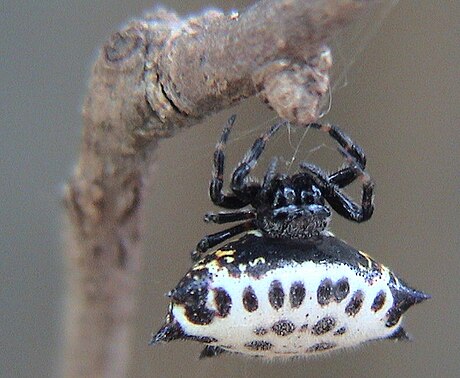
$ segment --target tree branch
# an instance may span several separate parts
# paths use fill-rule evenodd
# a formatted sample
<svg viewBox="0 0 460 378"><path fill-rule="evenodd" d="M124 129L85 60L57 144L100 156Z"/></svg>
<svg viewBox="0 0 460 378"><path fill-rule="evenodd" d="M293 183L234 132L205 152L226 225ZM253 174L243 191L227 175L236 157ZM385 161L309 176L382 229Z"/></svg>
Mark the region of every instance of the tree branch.
<svg viewBox="0 0 460 378"><path fill-rule="evenodd" d="M375 1L330 0L316 1L295 0L259 1L242 14L226 15L216 11L209 11L197 17L181 20L171 11L159 10L131 23L115 34L101 49L94 66L83 110L84 129L80 155L75 171L66 188L65 199L67 222L68 301L66 323L67 336L64 360L64 371L66 377L89 377L94 376L125 377L129 351L129 344L141 255L141 220L154 152L159 139L173 135L176 130L196 123L202 118L236 103L242 99L257 94L283 117L302 125L318 118L320 100L327 92L331 59L327 41L355 18L364 16Z"/></svg>

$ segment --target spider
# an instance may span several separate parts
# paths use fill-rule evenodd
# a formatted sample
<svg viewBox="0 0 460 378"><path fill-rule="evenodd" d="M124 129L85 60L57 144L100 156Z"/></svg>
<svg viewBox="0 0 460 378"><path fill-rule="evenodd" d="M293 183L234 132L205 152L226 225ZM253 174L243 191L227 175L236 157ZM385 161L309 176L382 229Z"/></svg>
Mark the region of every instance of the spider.
<svg viewBox="0 0 460 378"><path fill-rule="evenodd" d="M368 220L373 214L373 183L365 170L366 160L362 149L337 127L312 123L309 127L326 132L340 145L339 150L349 163L345 167L332 174L327 174L317 166L303 162L298 173L291 175L277 173L277 158L272 159L262 181L257 183L250 176L269 139L284 123L274 125L257 139L232 174L229 193L223 193L224 149L235 120L235 115L228 120L217 145L214 155L214 168L210 185L210 196L215 205L235 211L205 214L205 221L219 223L241 222L235 226L202 239L191 256L196 262L169 294L170 300L169 309L163 326L152 337L150 345L187 339L207 344L199 357L213 357L225 353L237 353L265 358L286 358L316 355L378 339L407 340L408 336L401 325L402 317L410 307L429 298L425 293L412 289L387 268L332 235L327 229L331 215L331 208L349 220L360 222ZM363 190L361 204L356 203L340 190L357 179L361 181ZM202 256L210 248L240 234L242 236Z"/></svg>
<svg viewBox="0 0 460 378"><path fill-rule="evenodd" d="M370 219L374 211L373 198L374 183L365 171L366 159L363 149L352 141L340 128L334 125L312 123L306 126L328 133L340 146L339 150L348 162L347 166L329 175L317 166L304 162L300 162L300 171L292 175L276 173L277 158L273 158L261 183L250 179L250 175L270 138L288 122L282 122L274 125L266 132L257 138L233 172L230 185L231 193L223 193L224 149L236 118L234 114L228 121L216 146L213 163L213 172L209 190L211 200L217 206L228 209L242 209L237 211L229 212L207 213L203 219L207 222L222 224L233 222L242 222L231 228L206 236L200 241L191 257L196 260L209 249L236 235L252 230L259 230L268 238L306 239L326 232L331 216L331 208L347 219L360 223ZM360 206L340 190L359 178L362 184L362 197Z"/></svg>

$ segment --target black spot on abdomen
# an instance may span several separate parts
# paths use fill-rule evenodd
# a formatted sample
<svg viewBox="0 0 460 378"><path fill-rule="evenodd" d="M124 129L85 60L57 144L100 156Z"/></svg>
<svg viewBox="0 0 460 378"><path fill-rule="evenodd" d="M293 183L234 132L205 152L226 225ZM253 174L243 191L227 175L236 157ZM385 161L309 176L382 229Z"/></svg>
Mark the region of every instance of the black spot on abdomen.
<svg viewBox="0 0 460 378"><path fill-rule="evenodd" d="M318 303L322 306L329 304L331 300L333 293L333 285L331 279L327 278L322 281L318 287L317 292L317 299Z"/></svg>
<svg viewBox="0 0 460 378"><path fill-rule="evenodd" d="M364 293L360 290L359 290L355 292L347 305L345 309L345 313L349 316L355 316L361 309L363 304L364 298Z"/></svg>
<svg viewBox="0 0 460 378"><path fill-rule="evenodd" d="M334 287L334 294L335 300L338 304L339 303L344 299L346 298L349 293L350 287L347 278L343 278L336 282L336 283Z"/></svg>
<svg viewBox="0 0 460 378"><path fill-rule="evenodd" d="M260 336L264 335L268 333L267 329L266 329L263 327L258 327L254 330L254 334L258 336Z"/></svg>
<svg viewBox="0 0 460 378"><path fill-rule="evenodd" d="M379 311L384 306L386 298L386 294L384 291L380 291L375 298L371 306L371 310L375 312Z"/></svg>
<svg viewBox="0 0 460 378"><path fill-rule="evenodd" d="M290 303L292 308L298 308L302 303L305 297L306 293L305 287L304 287L303 283L298 281L299 282L294 282L291 286L289 296Z"/></svg>
<svg viewBox="0 0 460 378"><path fill-rule="evenodd" d="M272 329L276 335L281 336L286 336L292 333L293 333L296 328L294 324L291 321L287 320L280 320L273 324Z"/></svg>
<svg viewBox="0 0 460 378"><path fill-rule="evenodd" d="M230 296L225 289L221 288L217 288L215 289L214 290L214 300L217 311L217 315L221 316L222 317L226 317L229 313L231 309L232 305L232 301Z"/></svg>
<svg viewBox="0 0 460 378"><path fill-rule="evenodd" d="M307 353L317 352L329 350L335 348L337 345L335 343L321 342L323 343L319 343L315 344L306 350Z"/></svg>
<svg viewBox="0 0 460 378"><path fill-rule="evenodd" d="M185 315L190 322L194 324L201 325L205 325L210 324L213 319L215 315L214 311L204 307L197 308L191 307L185 307Z"/></svg>
<svg viewBox="0 0 460 378"><path fill-rule="evenodd" d="M311 332L315 335L322 335L330 331L334 328L336 324L336 320L330 316L326 316L318 321L313 327Z"/></svg>
<svg viewBox="0 0 460 378"><path fill-rule="evenodd" d="M281 282L277 280L274 280L270 285L268 296L269 297L269 301L272 307L276 310L278 310L283 306L284 302L284 297L285 295L282 286Z"/></svg>
<svg viewBox="0 0 460 378"><path fill-rule="evenodd" d="M254 340L252 341L244 344L244 346L248 349L254 351L266 351L270 350L273 346L270 342L261 340Z"/></svg>
<svg viewBox="0 0 460 378"><path fill-rule="evenodd" d="M253 312L257 310L258 308L258 299L252 287L250 286L249 286L244 289L243 294L243 305L245 309L249 312Z"/></svg>

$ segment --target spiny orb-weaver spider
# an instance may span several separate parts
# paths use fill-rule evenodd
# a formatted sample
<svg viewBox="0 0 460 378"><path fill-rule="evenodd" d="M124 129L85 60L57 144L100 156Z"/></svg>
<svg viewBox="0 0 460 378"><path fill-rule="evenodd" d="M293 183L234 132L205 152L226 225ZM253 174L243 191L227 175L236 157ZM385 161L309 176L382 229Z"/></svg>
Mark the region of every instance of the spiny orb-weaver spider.
<svg viewBox="0 0 460 378"><path fill-rule="evenodd" d="M309 126L329 133L340 145L339 149L348 161L348 166L330 175L315 165L300 163L301 171L290 176L276 173L276 159L272 160L261 184L249 179L249 174L256 164L268 140L283 124L277 124L256 140L232 175L230 195L223 192L224 148L236 117L230 117L214 152L214 170L210 186L210 197L216 205L230 209L252 208L226 213L209 213L204 220L219 223L244 221L232 228L202 238L192 256L196 262L169 295L171 301L164 326L153 336L151 344L180 339L194 340L207 344L200 357L211 357L227 352L272 358L283 357L308 356L357 345L375 339L404 339L409 338L401 325L402 316L412 305L426 300L429 296L408 286L386 267L337 238L327 230L331 214L328 204L341 215L356 222L367 221L373 214L373 183L365 171L366 160L363 150L336 126L313 124ZM358 178L362 181L363 192L360 206L340 190ZM206 251L231 238L230 242L211 252ZM241 234L239 239L232 238Z"/></svg>

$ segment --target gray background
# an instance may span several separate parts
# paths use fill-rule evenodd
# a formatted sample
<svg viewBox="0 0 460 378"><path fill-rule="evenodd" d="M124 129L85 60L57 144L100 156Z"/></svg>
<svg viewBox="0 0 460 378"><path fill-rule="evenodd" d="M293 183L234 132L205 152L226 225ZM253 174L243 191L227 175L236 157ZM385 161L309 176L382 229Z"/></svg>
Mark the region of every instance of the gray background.
<svg viewBox="0 0 460 378"><path fill-rule="evenodd" d="M188 254L200 237L216 229L200 222L203 212L213 210L207 195L212 150L222 124L231 113L237 112L239 117L234 139L229 146L229 167L234 164L256 136L272 122L274 115L255 99L208 119L205 123L161 143L158 153L157 171L149 199L149 211L146 226L146 245L130 376L179 377L219 376L264 377L339 377L352 375L358 377L454 377L460 372L459 271L460 264L458 216L459 206L458 132L459 114L459 39L460 1L403 1L399 3L346 76L347 85L333 94L332 110L325 119L341 124L367 151L370 172L377 183L377 210L371 222L356 225L335 217L332 228L337 234L389 266L412 285L433 294L433 299L410 310L406 319L406 327L417 339L412 343L380 342L326 358L280 363L231 356L198 362L199 344L178 342L150 349L146 344L152 331L161 326L168 302L163 294L173 287L189 267ZM59 348L64 285L61 250L61 223L60 192L62 183L69 177L77 154L81 130L80 111L92 59L98 46L123 22L153 5L147 1L55 1L33 2L7 1L0 3L0 97L0 250L1 256L0 269L0 376L5 377L35 377L56 374L56 356ZM309 134L296 158L308 159L333 168L340 163L340 156L330 147L334 144L322 135ZM164 1L181 13L196 12L210 3L218 7L242 9L251 2L209 1ZM277 138L266 156L278 153L290 159L301 133L293 131L290 145L286 133ZM339 50L345 62L356 57L347 50L346 43L340 42ZM307 151L323 143L329 146L312 155Z"/></svg>

